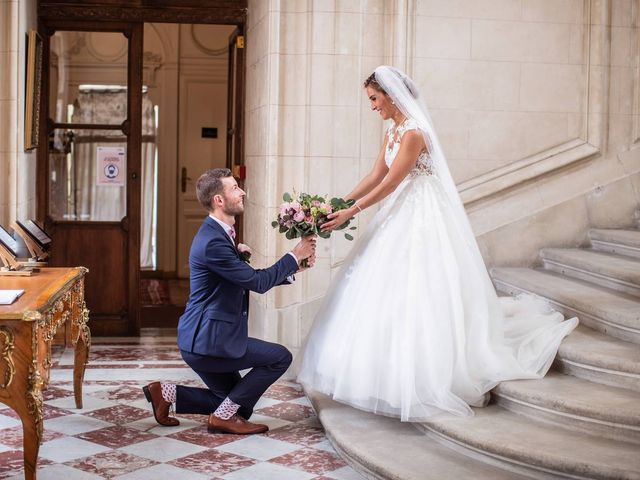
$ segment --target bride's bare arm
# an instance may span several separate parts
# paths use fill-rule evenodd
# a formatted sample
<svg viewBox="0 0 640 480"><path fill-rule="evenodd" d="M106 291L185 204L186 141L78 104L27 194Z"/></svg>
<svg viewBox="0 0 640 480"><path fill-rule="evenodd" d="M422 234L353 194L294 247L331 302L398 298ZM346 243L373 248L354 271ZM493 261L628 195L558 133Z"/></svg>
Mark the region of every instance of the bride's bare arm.
<svg viewBox="0 0 640 480"><path fill-rule="evenodd" d="M373 190L376 186L380 184L389 170L385 162L384 157L388 139L385 135L385 140L371 171L364 177L360 181L349 194L345 196L345 199L349 199L358 200Z"/></svg>
<svg viewBox="0 0 640 480"><path fill-rule="evenodd" d="M348 209L342 210L328 216L330 220L322 225L322 231L331 230L341 225L360 211L382 200L393 192L415 166L416 160L421 152L425 150L425 145L423 135L417 130L406 131L402 138L400 148L397 155L384 179L367 194L358 200L356 204Z"/></svg>

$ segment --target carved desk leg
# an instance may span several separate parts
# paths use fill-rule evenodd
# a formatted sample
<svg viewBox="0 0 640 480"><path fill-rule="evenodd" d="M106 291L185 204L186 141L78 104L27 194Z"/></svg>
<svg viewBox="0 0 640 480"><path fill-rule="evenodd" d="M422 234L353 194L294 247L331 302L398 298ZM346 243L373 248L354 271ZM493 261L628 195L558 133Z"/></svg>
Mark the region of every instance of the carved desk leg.
<svg viewBox="0 0 640 480"><path fill-rule="evenodd" d="M42 436L43 421L42 400L42 376L37 364L38 352L38 330L36 318L31 321L11 322L10 326L0 326L0 352L2 376L0 380L0 400L15 410L22 422L23 430L23 437L25 478L31 480L36 478L37 457Z"/></svg>
<svg viewBox="0 0 640 480"><path fill-rule="evenodd" d="M35 480L38 454L43 432L43 413L42 380L41 375L37 369L30 372L29 382L30 386L26 396L27 416L19 411L20 417L23 424L23 435L25 478L27 480Z"/></svg>
<svg viewBox="0 0 640 480"><path fill-rule="evenodd" d="M78 335L74 336L75 340L74 369L74 390L76 407L81 409L83 405L82 392L82 386L84 377L85 369L88 359L91 342L91 336L88 324L89 316L89 312L82 300L82 307L77 312L77 318L72 320L76 325L78 329Z"/></svg>

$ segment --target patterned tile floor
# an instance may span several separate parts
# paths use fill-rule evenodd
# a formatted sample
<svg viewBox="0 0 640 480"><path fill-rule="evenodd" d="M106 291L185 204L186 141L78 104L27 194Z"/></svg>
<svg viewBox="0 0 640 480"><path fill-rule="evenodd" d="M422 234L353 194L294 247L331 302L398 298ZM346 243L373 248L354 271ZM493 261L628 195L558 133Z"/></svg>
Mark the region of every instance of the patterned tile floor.
<svg viewBox="0 0 640 480"><path fill-rule="evenodd" d="M271 387L258 404L252 420L268 424L271 430L264 435L242 436L206 433L206 416L180 415L181 426L176 427L161 427L157 425L140 387L156 379L192 385L201 385L200 379L182 362L173 337L144 337L132 339L95 339L85 377L83 410L74 407L72 380L73 351L60 349L54 352L54 366L49 387L44 393L45 405L44 437L39 452L38 479L150 479L307 480L358 480L363 478L344 463L329 444L310 404L297 384L281 381ZM0 403L0 478L23 479L22 430L17 414Z"/></svg>

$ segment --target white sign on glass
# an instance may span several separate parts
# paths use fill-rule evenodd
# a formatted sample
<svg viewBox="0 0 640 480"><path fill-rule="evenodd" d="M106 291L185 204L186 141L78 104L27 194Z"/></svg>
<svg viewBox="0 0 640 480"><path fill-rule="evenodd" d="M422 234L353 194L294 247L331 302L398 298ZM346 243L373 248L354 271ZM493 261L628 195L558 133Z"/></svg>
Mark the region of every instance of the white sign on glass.
<svg viewBox="0 0 640 480"><path fill-rule="evenodd" d="M101 186L125 186L126 164L126 156L125 147L97 147L97 154L96 185Z"/></svg>

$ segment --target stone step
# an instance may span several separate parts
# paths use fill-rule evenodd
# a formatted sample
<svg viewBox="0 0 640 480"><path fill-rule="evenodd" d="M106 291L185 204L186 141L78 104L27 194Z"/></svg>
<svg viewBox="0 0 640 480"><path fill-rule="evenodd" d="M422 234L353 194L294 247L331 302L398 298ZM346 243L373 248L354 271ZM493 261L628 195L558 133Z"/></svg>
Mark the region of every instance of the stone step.
<svg viewBox="0 0 640 480"><path fill-rule="evenodd" d="M492 391L493 397L499 405L506 409L537 420L542 420L571 429L604 436L610 439L640 443L640 392L599 384L551 371L541 380L520 380L503 382Z"/></svg>
<svg viewBox="0 0 640 480"><path fill-rule="evenodd" d="M345 461L366 478L371 479L416 480L466 479L483 480L526 480L524 476L469 457L445 446L416 429L413 424L382 416L364 412L334 401L327 396L311 390L305 391L311 401L332 445Z"/></svg>
<svg viewBox="0 0 640 480"><path fill-rule="evenodd" d="M497 290L510 295L521 293L533 293L549 300L553 307L568 317L578 316L581 324L623 340L640 344L640 300L633 296L605 288L586 282L546 271L523 268L495 268L490 272Z"/></svg>
<svg viewBox="0 0 640 480"><path fill-rule="evenodd" d="M443 416L419 425L427 432L440 438L455 448L467 450L470 455L483 456L494 462L501 462L508 468L519 469L523 473L544 477L551 475L561 478L619 479L640 480L640 458L638 445L633 443L613 440L573 431L557 426L551 429L547 423L534 421L504 409L497 405L490 405L484 408L474 409L476 416L466 417Z"/></svg>
<svg viewBox="0 0 640 480"><path fill-rule="evenodd" d="M628 256L636 258L640 258L640 230L626 230L604 229L590 229L589 234L592 247L597 250Z"/></svg>
<svg viewBox="0 0 640 480"><path fill-rule="evenodd" d="M615 387L631 389L640 393L640 349L638 345L607 336L583 326L578 326L561 344L555 363L555 370L587 380Z"/></svg>
<svg viewBox="0 0 640 480"><path fill-rule="evenodd" d="M540 251L540 256L545 268L571 277L576 278L636 296L640 296L640 259L636 259L614 254L585 249L571 249L545 248Z"/></svg>

